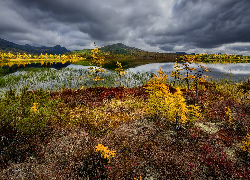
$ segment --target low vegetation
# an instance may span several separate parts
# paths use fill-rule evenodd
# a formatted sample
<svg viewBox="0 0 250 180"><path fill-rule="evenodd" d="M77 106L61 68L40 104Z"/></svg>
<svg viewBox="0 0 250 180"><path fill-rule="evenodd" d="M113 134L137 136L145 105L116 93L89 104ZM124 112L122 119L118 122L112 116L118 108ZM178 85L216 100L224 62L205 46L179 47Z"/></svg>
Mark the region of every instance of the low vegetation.
<svg viewBox="0 0 250 180"><path fill-rule="evenodd" d="M189 69L188 62L182 67L176 62L176 68L172 73L174 79L170 79L160 68L158 74L145 76L146 81L137 79L138 84L130 87L123 84L127 74L124 73L122 64L117 61L116 75L112 75L114 86L103 84L108 77L102 67L103 63L100 53L97 48L92 53L93 60L91 64L99 66L88 70L92 72L85 74L93 84L89 87L84 85L74 88L63 88L48 91L43 89L33 90L24 86L17 92L9 86L8 90L3 91L0 100L0 176L4 179L249 179L250 167L250 123L250 97L248 88L249 81L236 83L229 80L217 80L204 76L201 71L194 76L188 75L184 77L179 76L178 69L186 67L187 72L194 69ZM7 81L2 88L12 83Z"/></svg>
<svg viewBox="0 0 250 180"><path fill-rule="evenodd" d="M179 57L180 60L189 60L197 62L212 63L218 63L222 64L229 63L249 63L250 57L250 56L237 55L233 54L234 55L222 54L196 54L194 55L184 55Z"/></svg>

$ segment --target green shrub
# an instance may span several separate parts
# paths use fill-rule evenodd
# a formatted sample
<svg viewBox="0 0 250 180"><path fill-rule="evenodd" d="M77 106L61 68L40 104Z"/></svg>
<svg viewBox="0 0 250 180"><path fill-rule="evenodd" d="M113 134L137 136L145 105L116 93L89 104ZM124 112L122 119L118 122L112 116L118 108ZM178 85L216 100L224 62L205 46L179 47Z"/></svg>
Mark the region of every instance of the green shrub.
<svg viewBox="0 0 250 180"><path fill-rule="evenodd" d="M10 128L18 135L25 135L38 134L41 130L45 128L48 121L51 116L56 113L56 106L58 103L58 101L51 101L49 93L42 90L32 92L28 91L27 86L21 90L21 94L17 95L15 90L11 89L5 93L3 97L0 100L0 133L5 128Z"/></svg>
<svg viewBox="0 0 250 180"><path fill-rule="evenodd" d="M6 80L5 79L0 77L0 87L5 87L6 85Z"/></svg>

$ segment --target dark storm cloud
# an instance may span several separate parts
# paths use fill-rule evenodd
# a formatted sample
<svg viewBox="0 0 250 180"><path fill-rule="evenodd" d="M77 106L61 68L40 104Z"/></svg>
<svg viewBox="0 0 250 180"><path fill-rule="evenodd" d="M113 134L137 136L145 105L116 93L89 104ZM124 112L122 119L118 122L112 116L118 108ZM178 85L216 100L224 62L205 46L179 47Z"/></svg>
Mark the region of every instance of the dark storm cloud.
<svg viewBox="0 0 250 180"><path fill-rule="evenodd" d="M70 1L60 0L52 0L54 1L48 0L38 1L24 0L20 0L17 2L24 6L28 10L27 13L21 13L25 19L35 22L39 17L34 16L30 18L30 14L34 14L32 12L37 9L45 14L41 17L40 17L39 21L43 21L48 23L48 27L51 21L56 21L62 23L64 23L69 26L73 28L81 31L90 35L91 37L102 40L107 40L106 35L109 33L118 34L119 29L116 26L112 27L112 23L116 23L114 17L116 16L116 12L113 10L103 8L98 8L97 4L94 4L93 1L84 1L74 0Z"/></svg>
<svg viewBox="0 0 250 180"><path fill-rule="evenodd" d="M166 45L163 45L159 46L160 49L166 51L173 51L174 47L174 45L168 45L170 44Z"/></svg>
<svg viewBox="0 0 250 180"><path fill-rule="evenodd" d="M146 25L148 22L147 18L145 18L150 12L156 14L154 10L150 10L150 6L146 11L142 6L138 11L133 11L138 4L139 3L132 2L124 4L127 1L122 1L124 6L128 8L132 5L131 13L125 14L116 9L106 5L105 2L97 1L90 1L74 0L70 1L60 0L45 0L41 1L27 0L18 0L17 3L27 9L24 13L19 8L19 13L26 19L32 22L42 21L46 22L47 19L51 19L68 25L83 32L89 34L93 38L104 41L111 40L121 40L125 38L127 34L122 30L128 27L135 29L139 26ZM42 11L44 16L36 15L37 8L41 13ZM34 16L30 18L30 14L34 14Z"/></svg>
<svg viewBox="0 0 250 180"><path fill-rule="evenodd" d="M59 44L69 49L77 49L90 48L89 46L95 42L100 46L121 42L125 44L143 49L149 51L185 51L199 49L209 49L225 47L232 51L242 51L247 52L250 45L250 37L249 33L250 25L250 0L211 0L207 1L201 0L127 0L27 0L4 0L0 2L0 16L5 18L0 19L1 24L0 29L1 38L18 43L29 43L35 45L55 45ZM241 44L234 45L234 43L245 43Z"/></svg>
<svg viewBox="0 0 250 180"><path fill-rule="evenodd" d="M104 2L102 1L93 1L73 0L69 1L65 0L45 0L41 1L35 0L9 0L9 2L4 5L19 16L21 19L29 24L31 29L35 30L35 28L45 31L51 31L59 35L64 35L71 31L78 31L89 36L92 41L99 40L104 42L113 41L117 41L119 42L125 40L132 30L140 39L140 34L137 33L138 29L146 29L147 24L151 23L147 18L148 14L153 15L158 14L155 5L147 6L150 0L140 1L126 1L128 0L119 1L109 0ZM23 27L20 25L12 30L19 30ZM8 25L4 31L5 31L12 27ZM31 33L27 31L25 32L19 32L19 34L26 33ZM37 31L37 36L41 34ZM49 37L47 41L50 41L51 38ZM71 28L69 30L65 27ZM7 18L5 23L8 21Z"/></svg>
<svg viewBox="0 0 250 180"><path fill-rule="evenodd" d="M174 7L172 20L173 24L170 28L166 28L161 31L155 32L155 35L161 37L160 39L165 38L165 43L176 41L176 44L180 43L195 46L198 48L213 48L221 46L228 43L243 42L250 42L250 36L249 32L250 26L250 0L219 0L221 1L213 0L208 1L198 0L183 0L179 2L181 3L175 5ZM161 45L164 42L159 41ZM157 45L158 41L155 42ZM153 44L151 40L152 46Z"/></svg>

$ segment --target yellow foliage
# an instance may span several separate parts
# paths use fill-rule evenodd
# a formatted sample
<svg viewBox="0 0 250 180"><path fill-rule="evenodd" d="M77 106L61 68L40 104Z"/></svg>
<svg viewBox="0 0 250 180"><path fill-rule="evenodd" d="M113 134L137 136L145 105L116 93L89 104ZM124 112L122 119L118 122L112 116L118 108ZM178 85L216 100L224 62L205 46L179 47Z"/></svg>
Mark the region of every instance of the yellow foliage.
<svg viewBox="0 0 250 180"><path fill-rule="evenodd" d="M92 64L96 64L97 66L102 67L104 63L104 60L103 55L99 49L96 45L94 42L94 44L95 48L91 50L92 62Z"/></svg>
<svg viewBox="0 0 250 180"><path fill-rule="evenodd" d="M165 73L160 69L158 72L158 76L154 75L154 77L149 81L148 86L146 88L150 95L149 102L149 107L151 115L159 115L168 118L169 121L172 122L176 121L178 119L181 123L185 123L186 119L186 115L187 109L185 100L182 95L182 93L178 87L175 89L177 90L174 94L170 93L168 86L165 83L167 79L167 75L162 74Z"/></svg>
<svg viewBox="0 0 250 180"><path fill-rule="evenodd" d="M100 81L100 80L104 81L104 79L100 78L102 77L96 76L96 78L92 80L95 81Z"/></svg>
<svg viewBox="0 0 250 180"><path fill-rule="evenodd" d="M248 156L250 156L250 134L247 134L247 138L246 136L247 140L246 141L242 141L242 143L245 145L241 146L240 146L243 150L248 152Z"/></svg>
<svg viewBox="0 0 250 180"><path fill-rule="evenodd" d="M120 78L125 74L127 73L125 72L124 71L120 62L117 61L118 68L114 69L117 71L118 71L119 76Z"/></svg>
<svg viewBox="0 0 250 180"><path fill-rule="evenodd" d="M20 63L24 65L32 63L40 63L40 61L46 59L46 65L48 61L49 63L56 62L54 63L60 62L63 64L69 60L72 62L74 62L86 59L78 55L70 55L68 56L63 54L61 55L49 55L46 53L47 54L34 55L28 54L22 53L24 54L18 53L15 55L10 53L10 52L6 54L7 53L1 53L0 51L0 60L7 60L7 62L2 65L2 63L1 62L0 66L7 65L10 67L15 64L19 65ZM44 63L43 61L42 64Z"/></svg>
<svg viewBox="0 0 250 180"><path fill-rule="evenodd" d="M117 154L115 152L117 151L108 150L108 147L103 146L102 144L97 144L99 145L95 147L97 152L98 150L100 152L102 157L109 160L110 163L110 158L115 156Z"/></svg>
<svg viewBox="0 0 250 180"><path fill-rule="evenodd" d="M33 103L33 105L30 110L36 113L37 113L39 105L37 104L39 103Z"/></svg>
<svg viewBox="0 0 250 180"><path fill-rule="evenodd" d="M160 68L159 72L158 70L158 75L154 75L154 76L148 83L146 88L145 86L146 92L149 92L150 97L148 101L148 106L150 115L155 115L167 118L172 123L178 120L178 122L185 123L195 122L197 118L201 118L200 110L198 105L193 105L187 106L184 98L182 92L181 92L179 87L176 88L176 92L174 93L170 93L169 88L165 83L167 79L167 75L164 75Z"/></svg>
<svg viewBox="0 0 250 180"><path fill-rule="evenodd" d="M87 68L92 70L89 72L93 73L90 75L86 75L88 76L92 76L93 74L94 72L96 75L96 78L92 80L95 81L100 81L100 80L104 81L105 80L98 76L97 75L100 72L106 72L106 70L103 70L102 67L104 64L104 54L102 53L101 52L98 47L97 47L95 43L94 44L95 48L91 50L91 52L92 60L90 64L98 66L100 68L93 67Z"/></svg>
<svg viewBox="0 0 250 180"><path fill-rule="evenodd" d="M167 106L165 102L165 100L169 95L170 94L168 86L165 83L168 77L162 73L165 73L160 69L158 72L158 76L154 74L154 77L150 79L147 85L149 86L145 87L147 93L148 91L150 96L148 104L150 113L152 115L161 115L166 116L167 111Z"/></svg>
<svg viewBox="0 0 250 180"><path fill-rule="evenodd" d="M202 118L202 116L200 108L197 104L195 105L191 105L187 106L188 111L187 114L187 123L195 123L197 119L198 118Z"/></svg>
<svg viewBox="0 0 250 180"><path fill-rule="evenodd" d="M179 122L184 123L186 122L187 116L186 118L187 109L185 100L182 95L182 93L179 88L178 86L176 89L178 91L173 94L169 93L169 95L165 100L166 106L167 104L168 117L171 122L174 122L178 117Z"/></svg>
<svg viewBox="0 0 250 180"><path fill-rule="evenodd" d="M142 177L140 175L140 180L142 180ZM137 180L139 179L135 178L133 179Z"/></svg>
<svg viewBox="0 0 250 180"><path fill-rule="evenodd" d="M182 70L177 61L176 61L174 65L174 68L175 70L171 72L171 77L175 77L173 78L178 79L180 80L182 78L182 74L179 72Z"/></svg>
<svg viewBox="0 0 250 180"><path fill-rule="evenodd" d="M233 124L232 120L232 116L231 111L229 107L226 107L226 109L227 109L225 113L226 115L227 118L228 116L228 120L231 125Z"/></svg>
<svg viewBox="0 0 250 180"><path fill-rule="evenodd" d="M208 78L211 78L211 76L203 75L203 76L199 78L200 82L206 82Z"/></svg>

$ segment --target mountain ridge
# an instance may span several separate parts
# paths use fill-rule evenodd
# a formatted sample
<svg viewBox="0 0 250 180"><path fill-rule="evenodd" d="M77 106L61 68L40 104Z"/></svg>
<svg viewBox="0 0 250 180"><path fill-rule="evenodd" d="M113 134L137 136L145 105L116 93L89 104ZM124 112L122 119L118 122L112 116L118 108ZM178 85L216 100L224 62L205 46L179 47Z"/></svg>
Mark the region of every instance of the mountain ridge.
<svg viewBox="0 0 250 180"><path fill-rule="evenodd" d="M40 53L46 54L44 53L51 54L63 54L69 52L71 52L64 47L62 47L59 45L57 45L53 47L47 47L45 46L37 47L29 45L30 44L21 45L5 40L1 38L0 39L0 52L5 53L11 52L13 54L19 53L36 54L42 54Z"/></svg>
<svg viewBox="0 0 250 180"><path fill-rule="evenodd" d="M0 39L0 52L5 53L11 52L13 54L21 53L32 54L37 54L37 55L42 53L45 54L83 54L90 55L91 53L91 49L87 49L71 51L66 49L65 47L61 47L60 45L57 45L53 47L48 47L44 46L38 47L32 46L28 44L22 45L17 44L13 42L8 41L1 38ZM98 48L103 52L108 52L111 54L130 54L134 53L153 54L162 54L162 53L156 52L150 52L137 48L128 46L122 43L115 43L117 44L108 45ZM164 54L173 54L171 53L163 53Z"/></svg>
<svg viewBox="0 0 250 180"><path fill-rule="evenodd" d="M108 52L112 54L122 54L139 53L137 52L146 53L150 53L150 52L143 50L142 50L138 48L128 46L122 43L115 43L117 44L108 45L101 47L98 49L102 52ZM79 50L71 51L71 53L84 54L91 54L91 49L82 49L84 50Z"/></svg>
<svg viewBox="0 0 250 180"><path fill-rule="evenodd" d="M101 51L111 52L115 54L128 54L132 52L148 52L137 48L128 46L123 44L124 43L118 43L116 44L108 45L100 48Z"/></svg>

